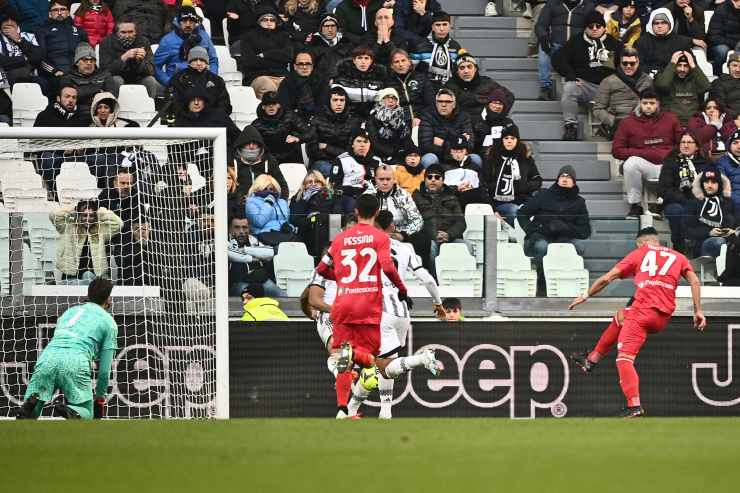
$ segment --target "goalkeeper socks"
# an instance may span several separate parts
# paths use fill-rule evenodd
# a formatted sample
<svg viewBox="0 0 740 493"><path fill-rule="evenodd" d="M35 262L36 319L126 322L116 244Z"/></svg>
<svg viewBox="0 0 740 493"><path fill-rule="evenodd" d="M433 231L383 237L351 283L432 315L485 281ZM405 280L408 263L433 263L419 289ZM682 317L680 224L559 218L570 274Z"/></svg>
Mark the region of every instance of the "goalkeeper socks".
<svg viewBox="0 0 740 493"><path fill-rule="evenodd" d="M594 363L598 363L603 357L609 353L616 343L621 329L621 328L617 323L616 315L608 327L604 331L601 336L594 349L588 356L589 360Z"/></svg>
<svg viewBox="0 0 740 493"><path fill-rule="evenodd" d="M348 415L352 416L356 415L358 410L362 403L366 400L370 393L370 391L366 390L360 383L359 378L354 384L351 389L352 395L349 403L347 407L348 409Z"/></svg>
<svg viewBox="0 0 740 493"><path fill-rule="evenodd" d="M367 352L354 348L353 349L353 362L362 367L371 368L374 364L374 359L373 355Z"/></svg>
<svg viewBox="0 0 740 493"><path fill-rule="evenodd" d="M394 379L406 372L418 367L424 366L427 357L422 354L417 354L410 356L396 358L387 365L384 370L385 375L389 378Z"/></svg>
<svg viewBox="0 0 740 493"><path fill-rule="evenodd" d="M392 406L393 394L394 380L384 377L381 373L378 384L380 399L380 409L379 418L384 419L391 419L392 415L391 410Z"/></svg>
<svg viewBox="0 0 740 493"><path fill-rule="evenodd" d="M634 367L634 363L631 359L624 357L617 357L616 364L618 370L620 381L620 385L627 402L628 407L640 406L639 387L639 377Z"/></svg>
<svg viewBox="0 0 740 493"><path fill-rule="evenodd" d="M338 373L336 379L336 387L337 407L342 408L347 408L351 391L353 377L351 372L347 371L347 372Z"/></svg>

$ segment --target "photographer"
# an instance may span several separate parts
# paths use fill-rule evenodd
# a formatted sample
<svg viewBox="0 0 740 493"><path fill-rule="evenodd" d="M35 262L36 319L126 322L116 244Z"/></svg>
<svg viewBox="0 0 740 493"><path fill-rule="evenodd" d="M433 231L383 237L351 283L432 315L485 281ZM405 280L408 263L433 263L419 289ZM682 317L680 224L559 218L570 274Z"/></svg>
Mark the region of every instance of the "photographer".
<svg viewBox="0 0 740 493"><path fill-rule="evenodd" d="M100 207L97 199L81 200L74 206L68 206L62 207L50 213L50 219L60 235L57 251L57 262L56 267L62 272L62 284L88 285L96 276L103 276L110 277L110 270L108 262L106 247L112 237L121 231L123 221L115 214L104 207Z"/></svg>

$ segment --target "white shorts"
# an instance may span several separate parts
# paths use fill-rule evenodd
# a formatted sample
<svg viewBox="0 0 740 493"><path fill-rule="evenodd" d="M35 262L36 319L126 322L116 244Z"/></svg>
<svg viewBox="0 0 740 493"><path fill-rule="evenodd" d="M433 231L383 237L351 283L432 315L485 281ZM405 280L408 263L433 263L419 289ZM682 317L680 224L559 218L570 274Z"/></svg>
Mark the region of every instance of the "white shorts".
<svg viewBox="0 0 740 493"><path fill-rule="evenodd" d="M388 356L397 352L405 345L405 341L411 324L410 319L402 317L398 317L383 311L381 319L381 343L379 353L381 357Z"/></svg>
<svg viewBox="0 0 740 493"><path fill-rule="evenodd" d="M329 339L333 334L333 325L330 319L330 314L326 313L319 313L318 318L316 322L317 330L319 336L325 348L328 347L328 343Z"/></svg>

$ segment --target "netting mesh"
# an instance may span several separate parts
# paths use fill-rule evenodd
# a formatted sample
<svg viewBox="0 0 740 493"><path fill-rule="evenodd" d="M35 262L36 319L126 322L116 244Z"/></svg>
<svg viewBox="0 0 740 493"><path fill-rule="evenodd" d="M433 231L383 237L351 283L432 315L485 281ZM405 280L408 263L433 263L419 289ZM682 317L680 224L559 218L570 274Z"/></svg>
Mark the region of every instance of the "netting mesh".
<svg viewBox="0 0 740 493"><path fill-rule="evenodd" d="M109 417L206 417L214 415L216 388L215 361L215 207L213 184L213 140L101 140L81 139L0 139L0 190L4 204L0 210L0 292L2 329L0 333L0 417L12 416L19 405L39 354L53 334L57 317L70 307L84 299L88 282L97 274L111 278L115 285L112 312L119 326L118 350L113 363L108 411Z"/></svg>

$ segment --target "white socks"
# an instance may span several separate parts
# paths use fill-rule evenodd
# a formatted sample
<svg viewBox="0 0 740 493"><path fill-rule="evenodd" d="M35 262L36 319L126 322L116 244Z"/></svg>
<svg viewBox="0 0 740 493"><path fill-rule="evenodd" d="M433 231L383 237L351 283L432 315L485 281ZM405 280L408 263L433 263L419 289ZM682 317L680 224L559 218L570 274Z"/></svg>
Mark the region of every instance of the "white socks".
<svg viewBox="0 0 740 493"><path fill-rule="evenodd" d="M391 419L392 415L391 410L392 406L393 394L394 380L385 377L381 374L379 377L379 384L378 384L380 399L380 408L379 419Z"/></svg>
<svg viewBox="0 0 740 493"><path fill-rule="evenodd" d="M348 413L350 417L356 415L358 410L362 403L366 400L370 393L371 392L367 390L360 384L359 379L352 385L352 392L350 401L348 405Z"/></svg>
<svg viewBox="0 0 740 493"><path fill-rule="evenodd" d="M385 367L385 374L390 378L394 379L404 373L416 368L424 366L427 358L422 352L411 356L396 358Z"/></svg>

